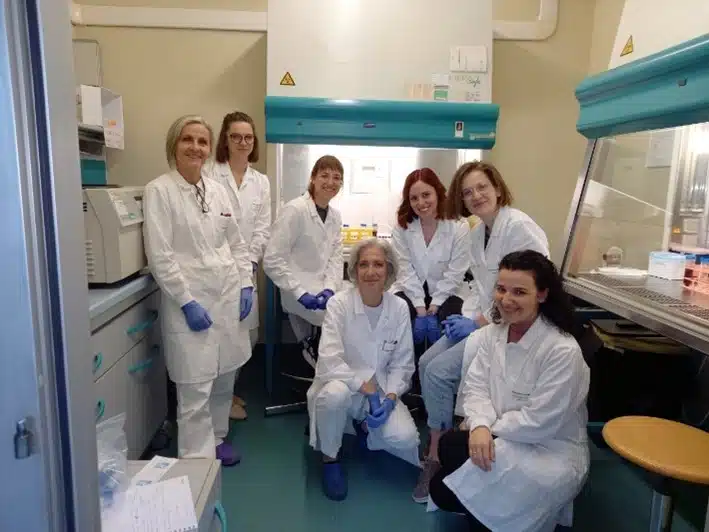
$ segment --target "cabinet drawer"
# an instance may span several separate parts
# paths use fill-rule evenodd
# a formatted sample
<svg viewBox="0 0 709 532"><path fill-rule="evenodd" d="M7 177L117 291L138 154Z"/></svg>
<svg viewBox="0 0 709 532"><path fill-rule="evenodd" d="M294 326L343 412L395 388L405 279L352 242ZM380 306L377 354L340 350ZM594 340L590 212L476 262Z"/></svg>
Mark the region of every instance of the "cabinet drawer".
<svg viewBox="0 0 709 532"><path fill-rule="evenodd" d="M98 379L120 359L123 355L127 353L146 336L152 336L151 331L157 324L158 315L157 306L153 306L151 298L147 298L127 310L94 332L91 337L92 359L94 380Z"/></svg>
<svg viewBox="0 0 709 532"><path fill-rule="evenodd" d="M166 402L165 363L159 348L151 343L148 338L144 338L112 366L95 382L96 412L96 422L124 412L126 416L125 430L128 447L128 459L138 459L144 450L165 416Z"/></svg>

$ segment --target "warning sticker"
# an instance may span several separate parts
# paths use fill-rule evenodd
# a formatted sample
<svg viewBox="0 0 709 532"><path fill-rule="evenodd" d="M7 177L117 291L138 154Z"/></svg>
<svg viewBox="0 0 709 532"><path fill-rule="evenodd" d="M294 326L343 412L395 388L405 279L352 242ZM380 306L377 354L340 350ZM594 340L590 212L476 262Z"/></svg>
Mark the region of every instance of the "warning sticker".
<svg viewBox="0 0 709 532"><path fill-rule="evenodd" d="M626 42L620 54L620 57L633 53L634 49L633 38L631 34Z"/></svg>
<svg viewBox="0 0 709 532"><path fill-rule="evenodd" d="M281 87L282 86L295 86L296 84L290 72L286 72L284 76L282 78L280 82Z"/></svg>

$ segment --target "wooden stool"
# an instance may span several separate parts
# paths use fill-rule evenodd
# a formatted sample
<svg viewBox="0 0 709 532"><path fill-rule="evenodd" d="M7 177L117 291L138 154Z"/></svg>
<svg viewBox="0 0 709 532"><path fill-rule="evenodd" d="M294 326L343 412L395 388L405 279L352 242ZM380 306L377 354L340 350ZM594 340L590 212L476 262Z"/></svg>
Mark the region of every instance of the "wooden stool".
<svg viewBox="0 0 709 532"><path fill-rule="evenodd" d="M670 493L669 484L672 479L703 485L709 484L709 434L694 427L665 419L637 416L628 416L614 419L605 424L602 433L606 442L619 455L653 475L657 482L653 482L653 494L650 523L650 532L670 532L673 514L673 501ZM703 530L709 532L709 513Z"/></svg>

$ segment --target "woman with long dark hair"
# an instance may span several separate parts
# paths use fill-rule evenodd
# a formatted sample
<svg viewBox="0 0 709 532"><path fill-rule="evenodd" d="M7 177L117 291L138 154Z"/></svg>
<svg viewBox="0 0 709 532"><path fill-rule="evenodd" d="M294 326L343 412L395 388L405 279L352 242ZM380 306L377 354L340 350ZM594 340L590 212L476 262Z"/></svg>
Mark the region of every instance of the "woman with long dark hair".
<svg viewBox="0 0 709 532"><path fill-rule="evenodd" d="M572 503L584 483L589 467L589 454L586 430L587 416L586 401L591 374L573 334L573 310L563 289L561 277L551 261L536 251L526 250L506 255L500 263L490 324L469 339L476 344L477 352L465 377L462 400L465 417L463 429L445 433L440 440L440 469L430 482L430 499L442 510L463 513L492 530L547 531L558 525L570 526Z"/></svg>

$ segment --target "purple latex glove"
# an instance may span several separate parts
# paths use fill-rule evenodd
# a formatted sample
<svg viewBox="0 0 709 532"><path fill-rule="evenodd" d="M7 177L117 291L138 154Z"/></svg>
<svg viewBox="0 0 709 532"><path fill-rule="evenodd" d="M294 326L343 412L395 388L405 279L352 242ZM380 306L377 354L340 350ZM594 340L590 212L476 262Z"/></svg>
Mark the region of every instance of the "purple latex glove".
<svg viewBox="0 0 709 532"><path fill-rule="evenodd" d="M247 317L250 312L252 308L253 302L253 287L246 287L241 289L240 300L240 321L242 321Z"/></svg>
<svg viewBox="0 0 709 532"><path fill-rule="evenodd" d="M316 295L316 297L318 300L319 309L325 310L327 305L328 300L334 295L333 291L329 289L325 289Z"/></svg>
<svg viewBox="0 0 709 532"><path fill-rule="evenodd" d="M181 309L182 310L188 325L191 330L197 332L208 329L213 323L206 309L200 305L200 304L193 300L184 305Z"/></svg>
<svg viewBox="0 0 709 532"><path fill-rule="evenodd" d="M299 303L309 310L317 310L319 307L319 302L317 297L309 293L305 293L305 294L301 296L298 300Z"/></svg>

